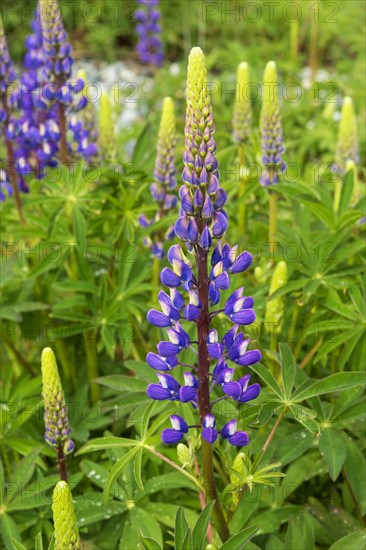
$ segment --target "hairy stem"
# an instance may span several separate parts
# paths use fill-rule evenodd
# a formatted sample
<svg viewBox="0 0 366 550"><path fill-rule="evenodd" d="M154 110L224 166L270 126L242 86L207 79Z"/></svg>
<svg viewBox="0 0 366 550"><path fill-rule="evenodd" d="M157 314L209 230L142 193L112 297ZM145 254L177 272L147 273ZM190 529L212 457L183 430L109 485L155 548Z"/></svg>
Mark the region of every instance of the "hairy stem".
<svg viewBox="0 0 366 550"><path fill-rule="evenodd" d="M208 288L209 288L208 265L207 259L208 253L198 246L196 257L198 276L198 292L202 307L197 323L198 337L198 378L199 382L198 401L201 423L202 424L204 416L211 412L211 408L209 388L209 371L210 359L207 346L207 337L209 333L210 324L209 301ZM222 540L225 541L229 538L229 532L218 495L214 474L212 446L202 438L202 466L206 497L207 501L215 500L214 511L214 516L219 534Z"/></svg>
<svg viewBox="0 0 366 550"><path fill-rule="evenodd" d="M243 174L244 167L245 163L245 154L244 150L243 145L239 145L239 179L240 183L239 194L238 224L239 233L239 237L243 237L245 233L246 227L246 205L244 197L246 190L247 183L246 178Z"/></svg>
<svg viewBox="0 0 366 550"><path fill-rule="evenodd" d="M270 190L269 193L269 243L270 251L274 250L273 251L274 255L276 253L276 249L277 241L276 243L277 223L277 194ZM271 246L273 243L273 247Z"/></svg>
<svg viewBox="0 0 366 550"><path fill-rule="evenodd" d="M60 479L63 481L68 481L67 467L66 457L64 453L62 445L60 445L57 450L57 462L60 475Z"/></svg>
<svg viewBox="0 0 366 550"><path fill-rule="evenodd" d="M59 102L58 107L58 119L60 130L60 160L63 165L68 165L68 158L67 135L67 127L66 123L65 106Z"/></svg>
<svg viewBox="0 0 366 550"><path fill-rule="evenodd" d="M144 448L168 464L172 467L177 470L186 477L192 481L201 489L199 482L195 478L195 477L190 474L178 465L168 458L164 456L164 455L157 451L151 446L147 445L144 445Z"/></svg>

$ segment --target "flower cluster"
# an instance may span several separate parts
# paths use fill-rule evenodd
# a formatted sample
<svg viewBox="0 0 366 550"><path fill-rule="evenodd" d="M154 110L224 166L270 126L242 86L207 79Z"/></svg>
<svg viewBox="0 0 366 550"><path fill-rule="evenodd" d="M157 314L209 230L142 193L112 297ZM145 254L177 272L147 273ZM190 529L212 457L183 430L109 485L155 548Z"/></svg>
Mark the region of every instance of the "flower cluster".
<svg viewBox="0 0 366 550"><path fill-rule="evenodd" d="M55 487L52 496L52 507L55 535L55 548L61 550L67 549L80 550L84 547L83 546L80 540L73 503L72 496L69 485L66 481L59 481Z"/></svg>
<svg viewBox="0 0 366 550"><path fill-rule="evenodd" d="M136 26L136 31L139 38L137 46L137 52L142 63L150 64L156 67L161 67L163 60L163 56L162 45L160 36L161 28L159 24L160 18L160 13L158 8L159 0L136 0L140 7L135 16L138 22Z"/></svg>
<svg viewBox="0 0 366 550"><path fill-rule="evenodd" d="M147 385L147 394L152 399L177 401L188 403L199 410L202 439L211 444L219 437L212 408L220 399L231 398L240 404L256 398L261 390L258 384L250 384L250 374L243 376L236 380L235 369L229 366L231 362L239 366L250 366L262 359L259 350L248 350L250 342L238 328L255 322L254 302L252 297L244 295L244 287L239 288L227 298L222 309L210 310L221 301L221 293L230 287L230 275L244 272L251 264L252 258L249 252L245 251L239 254L237 246L231 247L221 239L228 226L227 216L223 208L226 201L226 193L220 188L211 102L207 90L207 77L203 53L200 48L193 48L189 57L187 82L186 141L184 157L183 185L180 190L181 208L180 216L175 226L175 232L193 255L194 261L190 261L179 244L173 245L168 252L168 259L172 268L164 267L161 273L161 282L170 292L160 291L158 297L161 310L153 309L148 312L147 319L152 325L166 329L168 340L157 343L157 353L149 352L146 359L149 366L157 371L158 382ZM189 427L182 417L174 414L171 418L172 428L163 430L162 439L164 443L178 443L188 431ZM234 445L242 446L249 442L248 434L237 429L237 422L233 418L220 429L222 437ZM213 319L222 313L233 326L220 338L216 329L211 326ZM191 330L183 328L187 322L196 325L198 340L190 337ZM188 367L180 383L174 375L180 366ZM217 390L222 395L211 403L211 393ZM192 354L195 358L192 363L187 362ZM189 358L181 360L184 353ZM209 255L211 267L208 266Z"/></svg>
<svg viewBox="0 0 366 550"><path fill-rule="evenodd" d="M343 99L341 119L336 150L336 165L338 170L341 174L345 174L347 161L353 161L355 165L359 165L359 153L357 129L356 120L352 98L347 96Z"/></svg>
<svg viewBox="0 0 366 550"><path fill-rule="evenodd" d="M3 27L1 16L0 17L0 124L1 132L4 136L5 140L8 140L7 129L10 119L8 108L8 88L15 79L15 72L13 68L8 49ZM12 195L13 191L10 181L8 172L5 168L0 166L0 202L4 200L6 196L4 192L8 195Z"/></svg>
<svg viewBox="0 0 366 550"><path fill-rule="evenodd" d="M277 86L277 73L275 63L272 61L267 64L264 74L263 85L263 100L260 121L261 136L262 162L264 166L260 179L260 183L264 186L269 186L279 183L279 176L287 168L282 156L285 151L282 126L279 109Z"/></svg>
<svg viewBox="0 0 366 550"><path fill-rule="evenodd" d="M249 73L249 66L245 61L239 64L237 71L236 84L236 94L233 118L233 139L239 143L244 143L248 141L250 136L253 115L252 114L252 108L249 93L249 86L250 82Z"/></svg>
<svg viewBox="0 0 366 550"><path fill-rule="evenodd" d="M24 59L24 71L11 94L5 94L9 84L15 79L8 53L2 24L0 24L0 63L1 71L0 80L1 96L0 119L4 124L5 137L12 144L8 150L8 165L13 166L17 176L17 186L22 191L28 191L25 176L32 173L39 178L44 177L44 168L56 166L64 150L63 162L68 153L74 152L71 144L67 142L67 131L73 136L76 153L88 159L96 153L96 145L90 141L90 130L83 125L79 113L88 103L87 98L82 93L85 84L81 78L74 82L70 80L73 61L71 45L68 43L59 8L56 0L51 3L46 0L39 0L31 23L32 33L25 39L26 53Z"/></svg>
<svg viewBox="0 0 366 550"><path fill-rule="evenodd" d="M155 200L158 206L158 210L154 218L150 220L143 213L139 218L140 225L143 227L148 227L156 223L165 216L167 211L176 206L177 202L177 197L169 192L176 187L175 149L176 141L176 133L174 109L174 105L171 97L165 97L163 103L162 113L158 136L157 151L154 173L154 181L150 188L152 198ZM159 230L154 243L150 238L145 238L145 244L151 249L153 254L158 258L164 257L164 249L163 244L164 234ZM173 239L174 234L173 228L169 228L165 236L167 240Z"/></svg>
<svg viewBox="0 0 366 550"><path fill-rule="evenodd" d="M44 416L45 426L45 440L52 446L56 448L62 448L65 454L71 453L74 448L74 443L69 437L71 430L69 423L64 395L59 375L56 360L53 351L49 348L45 348L42 353L42 380L43 388L42 392L44 403L45 412Z"/></svg>

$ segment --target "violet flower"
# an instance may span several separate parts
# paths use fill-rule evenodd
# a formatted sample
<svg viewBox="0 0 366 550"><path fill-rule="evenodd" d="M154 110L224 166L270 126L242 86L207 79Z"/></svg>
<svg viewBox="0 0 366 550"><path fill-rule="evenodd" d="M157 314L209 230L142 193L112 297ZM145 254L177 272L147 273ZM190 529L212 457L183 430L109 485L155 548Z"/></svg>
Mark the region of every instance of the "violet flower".
<svg viewBox="0 0 366 550"><path fill-rule="evenodd" d="M136 18L138 22L136 26L136 31L138 35L138 43L136 48L141 62L145 64L150 64L156 67L161 67L163 60L163 56L162 45L160 36L161 30L159 23L160 19L159 4L159 0L136 0L140 7L140 8L136 13Z"/></svg>
<svg viewBox="0 0 366 550"><path fill-rule="evenodd" d="M147 364L157 372L158 383L148 384L147 393L151 399L177 401L190 404L199 411L202 440L202 446L214 443L218 436L213 408L218 400L229 398L242 403L255 399L260 393L259 384L249 385L250 375L241 376L236 382L235 368L228 368L228 362L247 367L260 361L261 353L257 350L249 350L250 340L245 338L239 327L254 323L253 297L245 296L243 286L231 294L221 309L211 309L221 301L221 293L230 287L230 275L242 272L249 268L253 257L246 250L238 255L237 246L231 248L221 240L228 227L228 219L225 211L226 193L220 188L212 109L207 89L207 76L203 53L200 48L193 48L189 57L187 87L186 136L184 158L183 184L180 189L181 211L175 226L176 234L193 255L192 262L186 257L180 244L173 245L167 253L171 268L165 267L161 272L161 283L169 289L169 294L161 290L158 297L161 310L151 309L146 316L151 325L165 329L169 340L157 343L157 353L147 353ZM172 415L171 420L173 428L164 430L162 436L163 443L176 443L181 441L190 428L181 416ZM222 437L234 445L242 446L250 443L246 433L237 429L236 420L232 420L220 429ZM211 327L212 319L218 314L224 314L233 325L220 340L217 330ZM175 374L180 365L189 367L188 359L181 357L186 354L192 354L193 349L197 360L183 376ZM185 326L192 322L196 327L196 336L191 339ZM211 392L217 389L221 396L211 402ZM210 465L204 460L204 473Z"/></svg>

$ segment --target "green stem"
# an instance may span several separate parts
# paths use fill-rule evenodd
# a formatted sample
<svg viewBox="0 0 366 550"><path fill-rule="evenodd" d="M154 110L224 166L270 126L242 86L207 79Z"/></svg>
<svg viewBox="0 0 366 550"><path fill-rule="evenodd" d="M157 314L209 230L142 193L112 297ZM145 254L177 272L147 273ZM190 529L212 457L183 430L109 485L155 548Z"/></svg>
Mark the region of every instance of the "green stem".
<svg viewBox="0 0 366 550"><path fill-rule="evenodd" d="M247 181L244 175L245 157L244 147L241 144L239 147L239 179L240 183L239 194L238 222L239 237L245 236L246 226L246 203L244 197L246 191L247 185Z"/></svg>
<svg viewBox="0 0 366 550"><path fill-rule="evenodd" d="M291 61L295 64L297 64L298 56L298 41L299 27L299 23L297 19L296 20L292 20L290 24L290 47Z"/></svg>
<svg viewBox="0 0 366 550"><path fill-rule="evenodd" d="M183 469L178 465L162 454L154 449L154 448L148 445L144 445L144 448L177 470L182 474L189 479L201 490L202 490L202 488L198 480L193 476Z"/></svg>
<svg viewBox="0 0 366 550"><path fill-rule="evenodd" d="M276 243L277 225L277 194L270 190L269 193L269 241L270 253L272 249L275 255L277 242ZM273 242L273 249L271 246Z"/></svg>
<svg viewBox="0 0 366 550"><path fill-rule="evenodd" d="M83 334L84 340L84 347L86 355L88 374L89 381L90 387L90 393L91 401L94 403L98 401L100 393L100 388L94 381L98 376L97 352L96 349L96 331L92 329Z"/></svg>

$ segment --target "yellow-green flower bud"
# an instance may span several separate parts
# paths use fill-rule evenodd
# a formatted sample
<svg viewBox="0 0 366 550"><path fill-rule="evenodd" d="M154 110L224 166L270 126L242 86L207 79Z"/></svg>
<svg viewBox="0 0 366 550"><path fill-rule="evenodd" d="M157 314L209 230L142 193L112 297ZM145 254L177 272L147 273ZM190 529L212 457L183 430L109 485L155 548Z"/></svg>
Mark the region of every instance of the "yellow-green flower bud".
<svg viewBox="0 0 366 550"><path fill-rule="evenodd" d="M76 518L72 499L72 495L68 483L65 481L59 481L54 489L52 497L52 507L55 535L55 550L80 550L84 548L81 542L76 522Z"/></svg>
<svg viewBox="0 0 366 550"><path fill-rule="evenodd" d="M359 158L358 141L356 119L352 98L347 96L343 99L341 118L335 157L336 162L338 169L341 173L345 173L346 162L352 159L357 166L359 163Z"/></svg>
<svg viewBox="0 0 366 550"><path fill-rule="evenodd" d="M42 391L45 412L44 417L46 431L45 432L45 440L52 446L57 448L62 446L65 454L72 452L74 448L74 442L68 438L71 431L69 424L65 400L55 356L51 348L45 348L42 353L41 363L42 375L42 382L43 386Z"/></svg>
<svg viewBox="0 0 366 550"><path fill-rule="evenodd" d="M265 321L266 325L273 326L275 332L277 333L281 332L284 315L284 301L282 297L279 297L267 302L265 317ZM280 261L275 268L271 281L269 293L270 296L277 290L286 284L288 279L288 273L286 261Z"/></svg>
<svg viewBox="0 0 366 550"><path fill-rule="evenodd" d="M188 446L184 445L186 444L179 443L177 446L177 452L178 458L183 467L184 467L191 464L191 452Z"/></svg>
<svg viewBox="0 0 366 550"><path fill-rule="evenodd" d="M233 137L236 142L243 143L248 141L250 135L252 120L252 109L249 91L249 86L250 80L248 63L243 62L239 64L237 71L235 103L233 117Z"/></svg>
<svg viewBox="0 0 366 550"><path fill-rule="evenodd" d="M99 133L98 144L100 153L103 159L111 163L117 162L117 147L112 108L110 98L107 92L103 91L100 98L99 119Z"/></svg>

